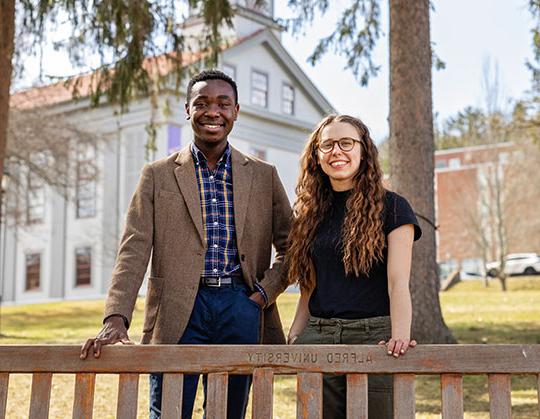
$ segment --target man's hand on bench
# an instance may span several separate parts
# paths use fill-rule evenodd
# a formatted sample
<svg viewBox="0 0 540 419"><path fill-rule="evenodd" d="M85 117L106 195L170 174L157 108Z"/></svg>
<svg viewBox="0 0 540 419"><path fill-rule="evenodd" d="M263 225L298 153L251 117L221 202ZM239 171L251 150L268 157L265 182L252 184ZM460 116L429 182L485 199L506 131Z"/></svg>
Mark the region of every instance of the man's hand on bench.
<svg viewBox="0 0 540 419"><path fill-rule="evenodd" d="M89 352L93 354L95 358L99 358L102 346L118 343L127 344L133 344L133 342L129 339L123 317L121 316L114 315L107 318L102 329L96 337L88 339L81 349L80 358L82 359L86 359Z"/></svg>

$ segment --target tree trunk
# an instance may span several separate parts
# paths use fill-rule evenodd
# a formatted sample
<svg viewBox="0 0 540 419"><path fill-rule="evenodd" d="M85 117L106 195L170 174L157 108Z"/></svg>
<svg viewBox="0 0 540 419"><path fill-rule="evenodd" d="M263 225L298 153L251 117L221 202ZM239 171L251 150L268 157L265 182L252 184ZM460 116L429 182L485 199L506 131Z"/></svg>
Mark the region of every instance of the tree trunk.
<svg viewBox="0 0 540 419"><path fill-rule="evenodd" d="M504 292L508 291L507 290L507 281L506 283L507 276L504 274L500 274L498 277L499 280L501 284L501 290Z"/></svg>
<svg viewBox="0 0 540 419"><path fill-rule="evenodd" d="M0 181L4 171L4 159L6 154L9 105L12 70L12 62L14 47L15 6L15 0L2 0L0 3ZM2 193L0 193L0 211L1 209L1 199ZM2 219L0 214L0 224Z"/></svg>
<svg viewBox="0 0 540 419"><path fill-rule="evenodd" d="M439 281L436 262L436 244L434 224L434 144L432 111L431 56L429 13L429 0L389 0L390 10L390 155L392 188L410 201L416 213L420 215L419 220L423 233L422 239L415 244L411 277L411 290L413 306L413 316L412 337L423 343L450 343L456 341L443 321L439 298Z"/></svg>

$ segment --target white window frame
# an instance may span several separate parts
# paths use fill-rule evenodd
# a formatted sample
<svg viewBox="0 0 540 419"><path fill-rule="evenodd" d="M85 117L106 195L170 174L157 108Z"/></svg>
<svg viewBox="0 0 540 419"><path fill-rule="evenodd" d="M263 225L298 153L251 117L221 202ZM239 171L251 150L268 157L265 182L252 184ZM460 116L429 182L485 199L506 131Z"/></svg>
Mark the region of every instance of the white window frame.
<svg viewBox="0 0 540 419"><path fill-rule="evenodd" d="M281 109L284 114L291 115L295 115L295 107L296 91L293 85L284 81L282 84L281 98L282 97ZM286 98L285 93L286 89L290 89L292 96L291 98ZM288 107L290 106L290 112Z"/></svg>
<svg viewBox="0 0 540 419"><path fill-rule="evenodd" d="M42 252L25 252L24 268L25 266L24 275L24 292L30 292L41 291L42 281ZM37 257L39 262L38 279L38 287L28 288L28 257Z"/></svg>
<svg viewBox="0 0 540 419"><path fill-rule="evenodd" d="M75 248L74 253L75 256L74 261L74 284L76 288L83 287L88 287L92 286L92 262L93 250L91 246L82 246ZM79 252L84 252L88 250L89 260L89 283L79 284L78 281L78 260Z"/></svg>
<svg viewBox="0 0 540 419"><path fill-rule="evenodd" d="M268 108L269 96L269 77L268 73L255 69L251 69L251 81L250 100L251 104L264 108ZM254 79L255 76L260 76L264 77L266 82L264 89L254 85L257 83ZM263 104L254 98L254 93L262 94L264 98L264 104Z"/></svg>
<svg viewBox="0 0 540 419"><path fill-rule="evenodd" d="M87 144L82 144L77 147L76 180L75 213L76 219L92 218L96 216L97 208L97 182L96 178L97 174L95 166L97 157L97 149L95 145ZM88 175L88 179L84 178Z"/></svg>

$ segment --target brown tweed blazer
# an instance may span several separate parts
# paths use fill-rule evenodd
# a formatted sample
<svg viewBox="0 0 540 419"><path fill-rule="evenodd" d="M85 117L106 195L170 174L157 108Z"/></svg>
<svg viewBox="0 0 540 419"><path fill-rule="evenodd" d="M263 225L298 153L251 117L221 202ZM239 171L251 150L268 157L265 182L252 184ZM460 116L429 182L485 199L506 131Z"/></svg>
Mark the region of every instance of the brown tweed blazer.
<svg viewBox="0 0 540 419"><path fill-rule="evenodd" d="M128 210L124 234L119 249L105 308L105 317L115 314L123 315L130 322L136 299L151 256L152 260L146 300L142 343L165 344L177 344L185 329L194 304L204 263L205 249L202 215L194 165L189 146L179 152L145 166ZM270 302L264 311L262 341L266 343L284 343L285 339L275 301L277 297L287 287L284 257L291 216L290 204L275 168L271 165L244 155L231 146L235 224L240 261L245 282L253 290L253 282L258 281L264 287ZM270 267L272 243L276 249L275 263Z"/></svg>

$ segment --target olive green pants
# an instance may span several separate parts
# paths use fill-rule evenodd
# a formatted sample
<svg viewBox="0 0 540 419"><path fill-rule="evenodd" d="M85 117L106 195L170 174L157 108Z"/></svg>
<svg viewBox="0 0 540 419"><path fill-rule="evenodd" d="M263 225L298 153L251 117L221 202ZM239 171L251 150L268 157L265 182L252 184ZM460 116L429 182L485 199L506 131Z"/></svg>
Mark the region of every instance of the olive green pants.
<svg viewBox="0 0 540 419"><path fill-rule="evenodd" d="M308 324L296 340L294 344L377 344L382 340L387 341L391 335L390 316L351 320L343 319L327 319L310 317ZM393 375L371 374L368 377L368 417L374 419L391 419L393 410ZM346 376L325 374L323 378L323 419L335 419L346 418Z"/></svg>

